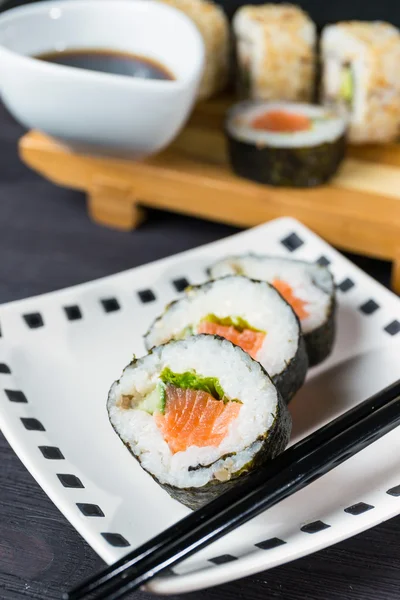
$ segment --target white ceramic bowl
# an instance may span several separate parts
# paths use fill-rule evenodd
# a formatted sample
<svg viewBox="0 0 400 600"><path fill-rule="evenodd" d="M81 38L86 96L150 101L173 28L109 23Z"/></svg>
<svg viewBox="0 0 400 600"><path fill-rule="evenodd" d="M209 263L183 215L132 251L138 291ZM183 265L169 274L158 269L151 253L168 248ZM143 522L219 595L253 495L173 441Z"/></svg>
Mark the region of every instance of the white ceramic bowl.
<svg viewBox="0 0 400 600"><path fill-rule="evenodd" d="M6 12L0 18L0 88L3 101L11 112L23 125L40 130L81 150L127 153L136 157L147 156L165 147L177 134L187 118L194 103L203 68L204 50L202 39L196 27L183 13L154 0L58 0L19 7ZM99 48L121 50L155 59L170 69L177 78L173 81L149 80L102 73L48 63L31 57L39 54L66 48Z"/></svg>

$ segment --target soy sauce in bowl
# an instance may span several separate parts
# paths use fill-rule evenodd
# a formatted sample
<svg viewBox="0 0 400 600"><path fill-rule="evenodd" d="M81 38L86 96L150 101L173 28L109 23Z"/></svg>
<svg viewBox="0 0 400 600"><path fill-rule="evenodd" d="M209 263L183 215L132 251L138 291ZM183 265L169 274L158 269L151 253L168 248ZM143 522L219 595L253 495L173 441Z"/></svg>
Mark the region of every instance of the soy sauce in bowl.
<svg viewBox="0 0 400 600"><path fill-rule="evenodd" d="M162 80L175 80L174 75L162 64L155 60L139 55L107 49L86 49L73 49L41 54L34 57L37 59L60 65L72 67L105 73L145 79Z"/></svg>

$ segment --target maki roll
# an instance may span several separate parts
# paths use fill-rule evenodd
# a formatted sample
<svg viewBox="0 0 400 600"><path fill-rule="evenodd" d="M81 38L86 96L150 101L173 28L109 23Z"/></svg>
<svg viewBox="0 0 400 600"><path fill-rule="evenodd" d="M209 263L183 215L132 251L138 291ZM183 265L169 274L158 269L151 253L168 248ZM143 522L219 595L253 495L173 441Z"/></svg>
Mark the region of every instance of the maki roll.
<svg viewBox="0 0 400 600"><path fill-rule="evenodd" d="M216 497L260 465L283 451L288 442L291 430L291 420L288 410L276 388L262 367L244 351L227 340L209 335L200 335L179 341L174 341L156 348L149 354L133 362L125 368L120 379L111 386L107 405L110 421L116 432L141 465L174 498L194 510Z"/></svg>
<svg viewBox="0 0 400 600"><path fill-rule="evenodd" d="M307 14L298 7L290 4L266 4L259 6L245 5L237 11L233 19L233 31L235 36L237 71L237 86L240 97L245 99L309 101L313 99L316 58L316 26Z"/></svg>
<svg viewBox="0 0 400 600"><path fill-rule="evenodd" d="M264 367L287 403L303 384L308 369L308 361L299 321L291 307L272 286L265 282L255 281L239 275L233 275L188 289L183 297L170 304L162 315L156 319L145 336L145 343L147 350L173 339L181 339L197 334L208 334L221 336L239 346Z"/></svg>
<svg viewBox="0 0 400 600"><path fill-rule="evenodd" d="M345 155L345 146L346 120L328 109L314 105L279 102L275 103L251 102L243 102L233 106L228 113L225 127L228 144L228 153L233 170L238 175L261 183L278 186L310 187L322 184L329 180L336 172Z"/></svg>
<svg viewBox="0 0 400 600"><path fill-rule="evenodd" d="M266 281L273 285L291 306L300 320L306 346L310 367L320 363L332 352L335 336L335 288L333 276L327 267L312 263L276 257L249 254L249 255L227 257L214 264L209 270L210 278L224 277L234 273L243 275L252 278Z"/></svg>
<svg viewBox="0 0 400 600"><path fill-rule="evenodd" d="M222 8L213 2L208 0L160 0L163 2L185 13L195 24L202 35L205 48L205 65L203 74L198 93L198 99L206 99L211 97L224 89L227 85L230 71L230 33L228 20Z"/></svg>
<svg viewBox="0 0 400 600"><path fill-rule="evenodd" d="M322 66L322 102L336 110L342 110L349 115L349 141L353 143L380 143L392 141L398 137L400 120L400 80L399 76L400 50L400 31L392 25L382 22L368 22L350 21L327 26L323 30L321 40Z"/></svg>

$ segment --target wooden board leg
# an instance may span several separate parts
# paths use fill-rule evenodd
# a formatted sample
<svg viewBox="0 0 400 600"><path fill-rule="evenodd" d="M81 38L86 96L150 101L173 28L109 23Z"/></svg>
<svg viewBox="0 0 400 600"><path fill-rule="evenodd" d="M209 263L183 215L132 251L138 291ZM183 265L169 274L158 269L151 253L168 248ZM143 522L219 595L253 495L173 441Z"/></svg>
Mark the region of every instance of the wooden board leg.
<svg viewBox="0 0 400 600"><path fill-rule="evenodd" d="M114 185L100 182L93 185L88 192L88 212L93 221L102 225L127 231L131 230L139 226L144 219L146 211L137 205L135 198L128 189L122 189Z"/></svg>
<svg viewBox="0 0 400 600"><path fill-rule="evenodd" d="M396 254L396 258L393 260L392 267L391 282L392 290L396 293L400 295L400 249L399 249Z"/></svg>

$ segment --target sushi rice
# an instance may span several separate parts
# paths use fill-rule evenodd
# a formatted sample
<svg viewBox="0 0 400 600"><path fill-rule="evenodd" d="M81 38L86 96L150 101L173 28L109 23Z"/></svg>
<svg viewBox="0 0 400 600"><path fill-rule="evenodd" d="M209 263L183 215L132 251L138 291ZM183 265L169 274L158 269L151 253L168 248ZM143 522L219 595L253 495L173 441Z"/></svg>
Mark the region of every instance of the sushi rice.
<svg viewBox="0 0 400 600"><path fill-rule="evenodd" d="M292 306L299 317L306 344L310 365L315 365L328 356L332 349L335 335L335 289L333 277L328 268L317 264L277 257L249 254L240 256L232 256L224 258L210 267L209 274L212 279L223 277L236 273L255 279L266 281L275 286L278 290Z"/></svg>
<svg viewBox="0 0 400 600"><path fill-rule="evenodd" d="M291 419L285 404L276 388L260 364L252 359L247 353L227 340L209 335L199 335L157 347L152 352L128 365L120 378L111 388L107 405L110 421L116 432L145 470L174 497L191 508L196 508L222 492L257 466L281 452L288 442L291 429ZM223 390L223 398L216 399L203 391L179 389L179 385L165 384L162 379L164 372L203 378L215 382L215 389ZM196 419L196 408L204 399L221 411L232 409L224 427L214 425L211 417L211 426ZM173 417L173 426L169 439L165 435L169 411L174 411L179 413ZM165 401L153 403L145 400L154 396L161 384ZM208 443L207 435L221 437L219 444ZM188 448L183 442L189 431ZM178 443L179 451L173 444Z"/></svg>
<svg viewBox="0 0 400 600"><path fill-rule="evenodd" d="M278 387L284 399L288 402L302 385L306 375L308 364L305 348L298 319L290 306L273 287L264 281L253 281L241 275L232 275L188 289L183 297L169 305L161 316L156 319L145 336L145 343L147 350L173 339L179 339L198 333L210 333L226 337L249 352L251 356L261 363Z"/></svg>

